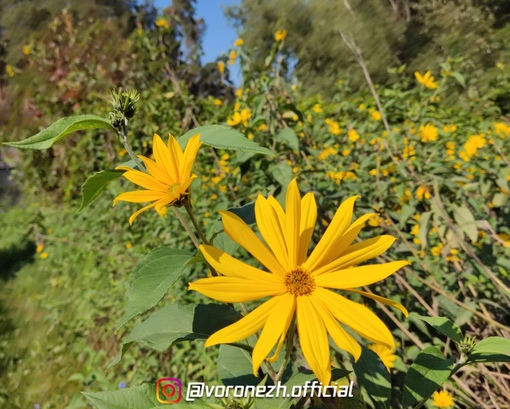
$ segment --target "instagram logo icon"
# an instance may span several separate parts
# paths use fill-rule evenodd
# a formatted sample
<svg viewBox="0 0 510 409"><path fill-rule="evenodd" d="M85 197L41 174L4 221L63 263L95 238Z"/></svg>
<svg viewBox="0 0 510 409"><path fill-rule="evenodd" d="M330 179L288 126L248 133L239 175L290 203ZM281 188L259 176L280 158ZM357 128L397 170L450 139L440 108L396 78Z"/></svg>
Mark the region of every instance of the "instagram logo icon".
<svg viewBox="0 0 510 409"><path fill-rule="evenodd" d="M176 403L180 401L182 397L182 384L180 380L176 378L160 378L156 384L156 395L158 402L165 404L172 404Z"/></svg>

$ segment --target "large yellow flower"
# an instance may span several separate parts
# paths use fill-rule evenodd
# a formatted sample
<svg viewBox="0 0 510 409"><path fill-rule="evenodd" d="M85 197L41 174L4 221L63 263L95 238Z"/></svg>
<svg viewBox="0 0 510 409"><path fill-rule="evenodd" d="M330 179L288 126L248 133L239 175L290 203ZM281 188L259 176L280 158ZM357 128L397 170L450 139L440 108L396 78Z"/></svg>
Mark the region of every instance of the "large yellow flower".
<svg viewBox="0 0 510 409"><path fill-rule="evenodd" d="M192 167L201 144L199 134L190 138L184 151L180 147L176 139L170 135L166 146L159 135L155 134L153 140L153 152L155 161L143 156L138 155L147 169L147 173L124 166L117 167L116 169L125 170L123 176L132 182L146 189L122 193L114 199L114 205L119 201L123 201L135 203L152 202L151 204L142 208L134 213L129 219L130 226L137 216L148 209L154 208L160 214L164 213L167 206L177 203L189 194L189 188L196 175L192 175Z"/></svg>
<svg viewBox="0 0 510 409"><path fill-rule="evenodd" d="M294 316L297 320L297 329L303 354L311 368L324 385L329 384L331 377L329 334L338 347L347 351L357 360L361 353L361 346L344 327L348 327L366 339L394 349L394 340L387 326L369 309L332 290L356 293L397 308L407 315L406 309L396 302L354 288L374 283L385 278L409 263L401 261L355 267L356 265L381 254L391 246L395 239L386 235L352 244L363 226L374 214L363 215L351 224L356 196L348 199L341 204L324 235L308 257L308 251L317 217L317 210L314 196L311 192L301 198L295 178L288 186L285 209L271 196L267 199L260 195L256 199L255 214L258 227L266 244L236 215L228 211L221 212L224 229L231 238L242 246L267 268L266 272L237 260L223 251L207 245L200 248L209 264L222 275L203 279L190 283L189 288L217 300L228 303L245 302L265 297L272 297L237 322L211 335L205 343L205 347L223 343L233 343L246 338L263 328L253 352L252 360L254 375L263 361L277 344L275 354L267 360L276 360Z"/></svg>

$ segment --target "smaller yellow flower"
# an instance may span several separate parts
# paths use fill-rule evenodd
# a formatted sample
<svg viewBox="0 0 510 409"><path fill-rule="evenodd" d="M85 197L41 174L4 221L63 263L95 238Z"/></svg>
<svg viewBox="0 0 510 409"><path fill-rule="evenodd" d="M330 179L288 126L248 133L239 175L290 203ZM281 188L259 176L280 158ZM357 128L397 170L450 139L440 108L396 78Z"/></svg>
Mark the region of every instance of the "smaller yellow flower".
<svg viewBox="0 0 510 409"><path fill-rule="evenodd" d="M161 18L157 20L156 19L155 24L156 26L161 27L166 29L170 28L169 27L168 21L164 18Z"/></svg>
<svg viewBox="0 0 510 409"><path fill-rule="evenodd" d="M502 62L498 62L497 64L496 62L496 67L500 69L501 70L502 70L506 67L505 66Z"/></svg>
<svg viewBox="0 0 510 409"><path fill-rule="evenodd" d="M433 397L433 405L438 408L447 408L452 407L454 403L452 395L447 391L442 390L444 391L434 392Z"/></svg>
<svg viewBox="0 0 510 409"><path fill-rule="evenodd" d="M40 258L43 259L44 259L48 258L49 254L46 252L44 252L40 254Z"/></svg>
<svg viewBox="0 0 510 409"><path fill-rule="evenodd" d="M416 192L416 198L421 201L424 199L422 198L429 199L430 199L431 196L429 191L428 188L421 186L419 186Z"/></svg>
<svg viewBox="0 0 510 409"><path fill-rule="evenodd" d="M228 65L232 65L235 64L236 59L237 55L237 52L232 50L229 55L229 59L227 63Z"/></svg>
<svg viewBox="0 0 510 409"><path fill-rule="evenodd" d="M394 368L394 363L397 357L393 352L395 351L382 344L372 344L367 347L377 354L385 366L389 373L391 368ZM370 220L369 223L370 225Z"/></svg>
<svg viewBox="0 0 510 409"><path fill-rule="evenodd" d="M380 112L376 110L372 110L371 113L371 118L375 121L380 121L382 117Z"/></svg>
<svg viewBox="0 0 510 409"><path fill-rule="evenodd" d="M213 104L216 106L220 106L224 103L219 99L215 98L213 101Z"/></svg>
<svg viewBox="0 0 510 409"><path fill-rule="evenodd" d="M510 135L510 126L502 122L499 122L494 124L494 129L497 135L501 137L508 136Z"/></svg>
<svg viewBox="0 0 510 409"><path fill-rule="evenodd" d="M317 103L317 104L314 105L313 110L316 113L321 113L322 111L321 105Z"/></svg>
<svg viewBox="0 0 510 409"><path fill-rule="evenodd" d="M24 55L29 55L30 53L30 47L28 45L24 45L26 46L23 46L23 50L22 50Z"/></svg>
<svg viewBox="0 0 510 409"><path fill-rule="evenodd" d="M241 115L239 112L235 112L234 114L230 116L227 120L227 125L231 126L235 126L239 124L241 121Z"/></svg>
<svg viewBox="0 0 510 409"><path fill-rule="evenodd" d="M5 71L9 77L13 77L15 74L13 69L11 65L9 64L7 64L5 68Z"/></svg>
<svg viewBox="0 0 510 409"><path fill-rule="evenodd" d="M36 248L36 252L39 253L41 253L44 248L44 245L40 244L38 244Z"/></svg>
<svg viewBox="0 0 510 409"><path fill-rule="evenodd" d="M380 216L377 214L376 213L373 217L368 220L368 224L373 227L376 227L380 225L382 220ZM370 346L369 348L371 349Z"/></svg>
<svg viewBox="0 0 510 409"><path fill-rule="evenodd" d="M366 109L366 105L362 103L361 103L358 108L359 110L364 111Z"/></svg>
<svg viewBox="0 0 510 409"><path fill-rule="evenodd" d="M351 151L349 149L345 149L342 151L342 155L344 156L348 156L349 155Z"/></svg>
<svg viewBox="0 0 510 409"><path fill-rule="evenodd" d="M242 38L238 38L234 43L234 47L238 47L243 45L244 44L244 40Z"/></svg>
<svg viewBox="0 0 510 409"><path fill-rule="evenodd" d="M431 248L431 254L436 257L439 257L441 254L443 248L443 244L442 243L438 244L438 245Z"/></svg>
<svg viewBox="0 0 510 409"><path fill-rule="evenodd" d="M276 31L274 37L276 42L280 42L284 40L285 39L287 35L287 31L285 30L280 29Z"/></svg>
<svg viewBox="0 0 510 409"><path fill-rule="evenodd" d="M500 240L504 242L503 246L506 247L510 247L510 235L505 233L501 233L496 236L500 239Z"/></svg>
<svg viewBox="0 0 510 409"><path fill-rule="evenodd" d="M130 249L134 246L131 245L133 244L129 242L125 244L125 248L129 250Z"/></svg>
<svg viewBox="0 0 510 409"><path fill-rule="evenodd" d="M433 76L432 76L430 71L428 71L423 75L417 71L413 74L415 75L416 79L419 83L427 88L432 89L437 89L440 85L435 81Z"/></svg>
<svg viewBox="0 0 510 409"><path fill-rule="evenodd" d="M296 84L292 84L291 87L292 90L296 90L297 89L297 85Z"/></svg>
<svg viewBox="0 0 510 409"><path fill-rule="evenodd" d="M257 129L257 130L261 131L265 131L269 128L268 127L267 125L263 123L264 124L260 124Z"/></svg>
<svg viewBox="0 0 510 409"><path fill-rule="evenodd" d="M456 131L457 130L457 126L454 124L451 124L443 126L443 132L448 133L452 133Z"/></svg>
<svg viewBox="0 0 510 409"><path fill-rule="evenodd" d="M421 141L424 142L433 141L437 140L438 134L438 128L433 125L429 124L428 124L424 126L420 126L420 131Z"/></svg>
<svg viewBox="0 0 510 409"><path fill-rule="evenodd" d="M235 94L238 99L242 98L243 93L243 89L241 88L240 88L236 90L235 93Z"/></svg>
<svg viewBox="0 0 510 409"><path fill-rule="evenodd" d="M352 142L356 142L360 137L359 133L354 129L350 129L348 132L348 139Z"/></svg>
<svg viewBox="0 0 510 409"><path fill-rule="evenodd" d="M221 73L219 74L223 74L225 70L225 63L222 61L218 61L217 65L218 67L218 71Z"/></svg>
<svg viewBox="0 0 510 409"><path fill-rule="evenodd" d="M246 127L248 126L248 119L251 118L252 114L252 112L249 108L245 108L240 112L240 116L242 124Z"/></svg>

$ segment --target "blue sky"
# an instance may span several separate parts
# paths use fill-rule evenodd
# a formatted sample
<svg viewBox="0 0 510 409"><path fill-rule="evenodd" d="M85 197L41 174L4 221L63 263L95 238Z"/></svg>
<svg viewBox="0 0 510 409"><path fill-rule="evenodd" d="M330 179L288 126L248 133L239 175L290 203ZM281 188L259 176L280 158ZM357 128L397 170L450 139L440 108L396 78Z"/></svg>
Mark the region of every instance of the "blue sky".
<svg viewBox="0 0 510 409"><path fill-rule="evenodd" d="M204 18L206 25L206 30L203 41L203 46L204 54L202 58L202 63L213 61L223 52L227 52L237 37L236 32L232 26L228 24L223 12L223 8L227 6L236 5L240 5L240 0L197 0L197 7L196 18ZM171 4L171 0L155 0L155 6L159 8L167 7Z"/></svg>

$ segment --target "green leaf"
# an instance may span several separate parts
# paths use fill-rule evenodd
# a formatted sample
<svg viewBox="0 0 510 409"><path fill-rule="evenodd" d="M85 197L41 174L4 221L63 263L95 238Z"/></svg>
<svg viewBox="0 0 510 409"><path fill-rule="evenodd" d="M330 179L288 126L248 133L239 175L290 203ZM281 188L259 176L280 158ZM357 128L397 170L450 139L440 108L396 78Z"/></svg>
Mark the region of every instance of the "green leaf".
<svg viewBox="0 0 510 409"><path fill-rule="evenodd" d="M281 162L276 164L271 164L268 169L275 179L283 188L285 191L290 181L294 178L291 166L285 162ZM284 193L282 190L282 194Z"/></svg>
<svg viewBox="0 0 510 409"><path fill-rule="evenodd" d="M478 237L478 229L473 215L470 210L466 207L461 207L455 208L453 213L455 221L457 224L470 239L471 241L476 242Z"/></svg>
<svg viewBox="0 0 510 409"><path fill-rule="evenodd" d="M287 144L290 148L291 147L294 151L299 152L299 140L295 132L292 128L283 128L279 133L275 135L275 141Z"/></svg>
<svg viewBox="0 0 510 409"><path fill-rule="evenodd" d="M249 203L244 205L240 207L226 209L229 211L235 214L243 220L248 225L256 223L255 214L255 202L251 202Z"/></svg>
<svg viewBox="0 0 510 409"><path fill-rule="evenodd" d="M256 143L248 139L240 132L228 126L220 125L206 125L189 131L180 137L178 141L182 149L184 149L189 139L196 134L200 134L200 141L205 145L221 149L239 150L245 152L249 152L270 155L274 154L268 149L260 146Z"/></svg>
<svg viewBox="0 0 510 409"><path fill-rule="evenodd" d="M126 344L133 342L142 342L159 351L164 351L174 343L185 340L203 339L207 338L215 332L239 320L242 316L230 306L223 304L191 304L185 305L173 304L164 307L151 315L149 318L135 326L130 334L123 342Z"/></svg>
<svg viewBox="0 0 510 409"><path fill-rule="evenodd" d="M467 362L469 363L476 362L510 362L510 339L499 337L489 337L477 343L469 355Z"/></svg>
<svg viewBox="0 0 510 409"><path fill-rule="evenodd" d="M399 226L401 228L403 228L408 219L416 212L415 207L407 204L405 204L402 208L400 213Z"/></svg>
<svg viewBox="0 0 510 409"><path fill-rule="evenodd" d="M222 224L221 221L218 221L215 226L217 231L214 235L210 241L213 246L219 249L224 251L230 255L232 255L236 252L239 247L239 244L231 239L222 228Z"/></svg>
<svg viewBox="0 0 510 409"><path fill-rule="evenodd" d="M161 247L151 251L136 267L132 274L131 279L130 287L127 294L128 300L125 313L118 323L118 328L122 327L129 320L153 307L158 303L168 290L177 280L189 261L194 256L189 251L165 247Z"/></svg>
<svg viewBox="0 0 510 409"><path fill-rule="evenodd" d="M364 387L372 399L377 403L379 407L385 408L389 408L390 397L391 393L391 385L390 374L376 353L363 346L361 357L353 364L353 368L359 383Z"/></svg>
<svg viewBox="0 0 510 409"><path fill-rule="evenodd" d="M82 202L79 211L81 210L95 200L97 197L104 189L108 183L120 177L125 172L114 170L105 170L96 173L89 177L85 182L82 187Z"/></svg>
<svg viewBox="0 0 510 409"><path fill-rule="evenodd" d="M144 384L143 385L114 391L96 392L83 392L83 395L98 409L149 409L166 407L166 404L162 404L157 401L155 384Z"/></svg>
<svg viewBox="0 0 510 409"><path fill-rule="evenodd" d="M253 376L253 367L250 353L244 349L228 345L221 345L217 362L218 374L221 380L224 385L258 385L260 382L260 378Z"/></svg>
<svg viewBox="0 0 510 409"><path fill-rule="evenodd" d="M422 400L427 399L449 378L454 362L454 358L446 359L441 351L436 346L429 346L422 351L417 357L415 361L409 369L404 383L403 398L402 404L406 408Z"/></svg>
<svg viewBox="0 0 510 409"><path fill-rule="evenodd" d="M451 76L455 78L460 85L465 88L466 87L465 78L457 71L453 71L452 73L451 71Z"/></svg>
<svg viewBox="0 0 510 409"><path fill-rule="evenodd" d="M452 339L454 342L459 343L464 339L463 335L459 327L455 325L452 321L444 317L432 317L415 315L415 317L420 319L426 322L438 331Z"/></svg>
<svg viewBox="0 0 510 409"><path fill-rule="evenodd" d="M422 213L419 222L419 230L418 237L420 240L422 249L425 248L427 242L428 234L428 226L432 212L428 211L430 212L426 212Z"/></svg>
<svg viewBox="0 0 510 409"><path fill-rule="evenodd" d="M107 129L116 132L108 119L94 115L81 115L62 118L57 121L44 130L33 136L21 141L5 143L7 145L22 149L32 149L41 150L50 148L57 140L73 132L88 129Z"/></svg>

